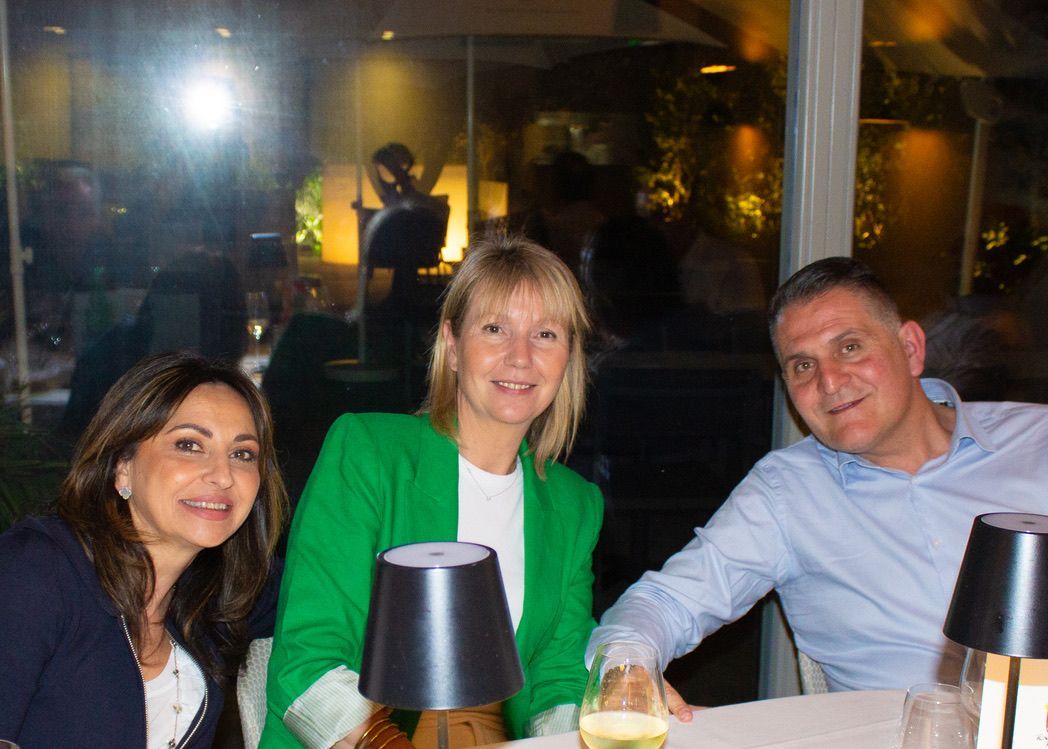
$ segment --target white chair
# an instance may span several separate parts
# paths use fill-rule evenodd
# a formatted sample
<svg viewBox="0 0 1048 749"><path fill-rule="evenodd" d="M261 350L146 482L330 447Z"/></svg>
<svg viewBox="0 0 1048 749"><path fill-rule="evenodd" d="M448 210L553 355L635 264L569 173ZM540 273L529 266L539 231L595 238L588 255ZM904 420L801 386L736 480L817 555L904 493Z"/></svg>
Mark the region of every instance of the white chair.
<svg viewBox="0 0 1048 749"><path fill-rule="evenodd" d="M273 638L262 638L251 641L237 680L237 697L245 749L257 749L266 717L267 708L266 699L266 681L268 664L272 650Z"/></svg>
<svg viewBox="0 0 1048 749"><path fill-rule="evenodd" d="M801 686L803 694L820 694L828 692L828 686L824 670L821 665L805 653L798 649L797 656Z"/></svg>

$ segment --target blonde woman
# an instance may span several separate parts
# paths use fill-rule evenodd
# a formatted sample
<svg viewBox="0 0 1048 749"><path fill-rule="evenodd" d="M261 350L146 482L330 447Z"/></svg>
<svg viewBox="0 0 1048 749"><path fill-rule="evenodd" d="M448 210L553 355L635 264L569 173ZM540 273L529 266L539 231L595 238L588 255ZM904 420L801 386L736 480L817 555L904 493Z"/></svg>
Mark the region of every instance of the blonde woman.
<svg viewBox="0 0 1048 749"><path fill-rule="evenodd" d="M293 522L268 683L269 712L261 747L397 749L435 745L435 728L430 714L398 716L394 726L387 711L361 696L357 684L375 555L390 546L421 541L456 540L484 543L498 552L525 677L523 690L501 704L452 714L452 742L459 747L574 729L586 677L582 654L591 628L592 555L602 518L602 500L597 488L554 460L571 446L583 411L586 369L582 345L590 327L581 294L572 272L551 252L520 238L503 238L475 243L447 289L430 364L429 395L419 415L367 414L342 416L330 430Z"/></svg>

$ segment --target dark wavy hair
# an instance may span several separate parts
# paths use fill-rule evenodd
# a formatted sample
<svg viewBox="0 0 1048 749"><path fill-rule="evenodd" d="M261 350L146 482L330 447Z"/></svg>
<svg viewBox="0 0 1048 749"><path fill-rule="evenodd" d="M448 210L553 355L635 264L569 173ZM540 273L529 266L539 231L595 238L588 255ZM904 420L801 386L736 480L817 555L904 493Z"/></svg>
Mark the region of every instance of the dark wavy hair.
<svg viewBox="0 0 1048 749"><path fill-rule="evenodd" d="M128 505L116 492L115 479L118 463L133 456L139 444L157 435L183 401L199 385L214 383L228 386L243 398L253 417L259 441L259 491L249 516L236 532L220 546L202 550L179 579L168 607L168 618L181 633L189 649L208 674L222 682L233 675L247 644L247 618L269 574L273 554L283 528L287 497L275 456L272 421L266 402L251 380L235 367L186 354L162 354L141 360L112 386L77 443L70 472L60 490L56 511L79 538L94 566L102 587L126 620L134 644L140 649L147 627L145 607L155 586L155 570L140 533L134 527Z"/></svg>

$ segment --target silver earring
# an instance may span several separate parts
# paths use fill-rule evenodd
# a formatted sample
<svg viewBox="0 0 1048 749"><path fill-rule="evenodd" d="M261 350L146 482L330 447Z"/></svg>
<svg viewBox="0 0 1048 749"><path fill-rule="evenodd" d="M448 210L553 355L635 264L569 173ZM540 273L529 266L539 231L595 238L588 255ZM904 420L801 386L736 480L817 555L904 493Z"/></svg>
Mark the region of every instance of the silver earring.
<svg viewBox="0 0 1048 749"><path fill-rule="evenodd" d="M132 495L132 489L127 486L123 486L118 489L118 493L120 497L124 500L129 500Z"/></svg>

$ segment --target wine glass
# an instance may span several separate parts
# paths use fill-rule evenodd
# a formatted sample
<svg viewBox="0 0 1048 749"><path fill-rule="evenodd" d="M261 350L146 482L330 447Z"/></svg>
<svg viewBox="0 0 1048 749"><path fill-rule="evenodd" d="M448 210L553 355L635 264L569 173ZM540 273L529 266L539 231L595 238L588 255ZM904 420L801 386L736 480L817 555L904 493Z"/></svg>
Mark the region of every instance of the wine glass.
<svg viewBox="0 0 1048 749"><path fill-rule="evenodd" d="M615 641L600 645L595 654L583 700L580 715L580 734L589 749L659 749L666 737L669 726L664 683L655 649L643 643Z"/></svg>
<svg viewBox="0 0 1048 749"><path fill-rule="evenodd" d="M245 299L246 303L247 331L252 341L251 370L253 374L261 370L260 361L260 342L270 323L270 312L268 299L266 293L262 291L247 292Z"/></svg>
<svg viewBox="0 0 1048 749"><path fill-rule="evenodd" d="M968 716L963 706L960 689L953 685L931 683L914 685L907 692L900 724L899 736L895 745L896 749L974 749L974 737Z"/></svg>

